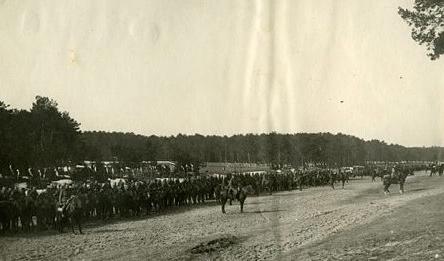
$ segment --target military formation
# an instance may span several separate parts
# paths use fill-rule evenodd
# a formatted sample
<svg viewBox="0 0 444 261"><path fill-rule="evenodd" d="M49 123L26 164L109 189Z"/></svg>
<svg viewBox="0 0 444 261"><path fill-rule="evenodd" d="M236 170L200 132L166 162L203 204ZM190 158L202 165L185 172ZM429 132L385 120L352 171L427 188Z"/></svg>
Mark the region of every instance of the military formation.
<svg viewBox="0 0 444 261"><path fill-rule="evenodd" d="M265 173L247 174L233 173L225 176L195 175L184 178L157 178L146 181L121 179L117 182L106 182L100 183L96 181L59 185L48 185L45 189L10 187L2 186L0 192L0 227L2 232L24 232L63 228L63 223L68 222L70 201L76 200L77 218L85 222L89 220L106 220L118 218L127 218L158 214L166 211L204 203L210 201L220 202L221 192L225 192L231 189L239 189L250 185L254 194L269 193L302 189L315 186L331 186L334 190L336 182L342 182L342 189L350 178L366 176L375 177L383 177L391 174L392 167L368 166L357 172L351 172L341 168L322 168L316 167L300 169L287 169ZM404 166L401 172L411 174L415 170L425 169L425 167L412 167Z"/></svg>

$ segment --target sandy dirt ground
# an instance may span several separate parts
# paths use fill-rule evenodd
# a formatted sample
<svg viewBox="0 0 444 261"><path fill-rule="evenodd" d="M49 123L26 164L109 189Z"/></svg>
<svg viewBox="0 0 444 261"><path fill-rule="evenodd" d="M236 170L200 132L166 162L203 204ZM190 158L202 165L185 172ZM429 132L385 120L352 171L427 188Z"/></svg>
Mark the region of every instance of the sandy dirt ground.
<svg viewBox="0 0 444 261"><path fill-rule="evenodd" d="M43 234L20 235L0 237L0 260L146 260L276 260L284 259L297 260L311 259L297 254L308 245L324 240L338 233L373 222L377 218L388 217L397 209L414 200L444 193L444 177L427 177L420 174L407 178L405 195L398 195L398 186L393 186L391 195L387 196L383 195L381 182L372 182L368 179L350 181L344 190L327 187L310 188L302 191L294 191L278 193L269 196L251 197L246 199L245 212L241 214L237 202L232 206L227 206L227 214L222 214L219 205L209 205L175 211L167 214L134 220L127 220L103 224L87 224L82 235L74 235L70 233L59 234L53 231Z"/></svg>
<svg viewBox="0 0 444 261"><path fill-rule="evenodd" d="M283 260L320 260L324 261L329 260L390 260L394 261L407 260L444 260L444 193L423 197L410 201L406 204L395 209L388 215L383 215L369 223L356 226L331 235L319 241L314 242L287 254ZM421 188L417 186L418 190L426 187Z"/></svg>

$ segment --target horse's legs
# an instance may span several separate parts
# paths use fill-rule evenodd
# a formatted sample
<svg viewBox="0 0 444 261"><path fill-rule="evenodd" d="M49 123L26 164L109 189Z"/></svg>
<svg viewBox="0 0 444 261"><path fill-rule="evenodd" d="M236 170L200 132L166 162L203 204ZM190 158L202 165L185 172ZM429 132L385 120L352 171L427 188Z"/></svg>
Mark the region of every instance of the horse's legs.
<svg viewBox="0 0 444 261"><path fill-rule="evenodd" d="M232 203L232 198L230 198L229 200L229 204L231 207Z"/></svg>
<svg viewBox="0 0 444 261"><path fill-rule="evenodd" d="M14 216L11 221L11 231L18 232L18 217Z"/></svg>
<svg viewBox="0 0 444 261"><path fill-rule="evenodd" d="M74 223L72 218L69 219L69 220L73 234L76 234L74 228Z"/></svg>
<svg viewBox="0 0 444 261"><path fill-rule="evenodd" d="M404 183L402 182L400 182L400 194L403 194L404 192Z"/></svg>
<svg viewBox="0 0 444 261"><path fill-rule="evenodd" d="M243 208L245 199L241 199L239 200L240 202L240 208L242 214L243 212Z"/></svg>
<svg viewBox="0 0 444 261"><path fill-rule="evenodd" d="M386 194L390 193L388 187L389 189L390 184L385 184L384 187L384 194L388 195Z"/></svg>
<svg viewBox="0 0 444 261"><path fill-rule="evenodd" d="M61 233L63 233L63 221L64 221L59 213L57 213L56 219L54 223L55 227L57 227L58 231Z"/></svg>
<svg viewBox="0 0 444 261"><path fill-rule="evenodd" d="M227 199L222 197L221 200L221 205L222 213L226 214L224 213L226 213L225 210L225 206Z"/></svg>
<svg viewBox="0 0 444 261"><path fill-rule="evenodd" d="M345 187L345 181L347 180L343 179L342 182L342 189L346 188Z"/></svg>
<svg viewBox="0 0 444 261"><path fill-rule="evenodd" d="M81 226L81 223L79 219L78 223L78 227L80 234L83 234Z"/></svg>

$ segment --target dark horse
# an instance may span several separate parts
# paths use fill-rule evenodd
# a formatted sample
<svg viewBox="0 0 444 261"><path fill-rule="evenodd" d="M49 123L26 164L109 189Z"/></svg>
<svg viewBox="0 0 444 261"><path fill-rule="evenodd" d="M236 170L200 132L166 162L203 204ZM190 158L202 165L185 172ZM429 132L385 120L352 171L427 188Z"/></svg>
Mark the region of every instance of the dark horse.
<svg viewBox="0 0 444 261"><path fill-rule="evenodd" d="M18 225L19 209L16 203L12 201L0 201L0 224L2 225L2 229L1 232L5 232L9 230L17 230Z"/></svg>
<svg viewBox="0 0 444 261"><path fill-rule="evenodd" d="M330 178L330 184L333 189L335 189L334 184L336 181L340 181L342 184L342 189L344 189L345 183L349 181L349 177L348 173L347 173L343 171L339 171L335 173L331 173Z"/></svg>
<svg viewBox="0 0 444 261"><path fill-rule="evenodd" d="M409 174L409 172L405 170L401 171L397 171L391 175L384 175L383 178L384 194L390 193L389 188L391 184L399 184L400 188L400 194L403 194L404 192L404 187L405 181L407 177Z"/></svg>
<svg viewBox="0 0 444 261"><path fill-rule="evenodd" d="M437 176L438 174L438 167L437 169L436 165L434 165L430 167L430 175L428 176L432 176L436 174Z"/></svg>
<svg viewBox="0 0 444 261"><path fill-rule="evenodd" d="M74 224L77 224L80 234L83 234L81 227L81 222L83 211L82 202L79 196L73 196L61 207L63 208L59 209L58 208L57 219L59 223L59 230L62 234L63 232L63 228L66 223L70 223L72 231L75 235Z"/></svg>
<svg viewBox="0 0 444 261"><path fill-rule="evenodd" d="M243 208L245 200L247 197L247 195L253 191L252 185L248 185L243 187L239 189L233 189L235 188L228 189L228 188L220 190L220 197L222 213L226 213L225 210L225 205L229 199L230 202L236 199L240 202L240 207L241 213L243 212Z"/></svg>

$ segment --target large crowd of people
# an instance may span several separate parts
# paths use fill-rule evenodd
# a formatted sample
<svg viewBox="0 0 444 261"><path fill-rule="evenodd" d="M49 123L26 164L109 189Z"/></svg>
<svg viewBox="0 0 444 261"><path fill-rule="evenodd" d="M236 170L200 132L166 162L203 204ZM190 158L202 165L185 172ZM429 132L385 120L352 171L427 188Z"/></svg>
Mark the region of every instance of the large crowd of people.
<svg viewBox="0 0 444 261"><path fill-rule="evenodd" d="M334 183L340 180L344 182L354 176L382 176L381 173L388 173L387 168L367 167L358 172L348 172L340 168L330 168L290 169L279 171L270 171L266 173L258 173L218 175L196 175L179 178L156 178L148 180L126 179L109 180L105 182L92 181L61 184L50 184L44 189L37 189L33 187L2 186L0 192L0 227L2 231L20 231L43 230L54 228L57 222L57 211L63 209L64 204L73 196L77 196L82 204L82 219L86 221L96 219L106 220L114 218L126 218L161 213L170 209L174 209L192 205L202 204L209 201L218 201L221 190L251 185L256 195L305 188L313 186L331 185L334 189Z"/></svg>

